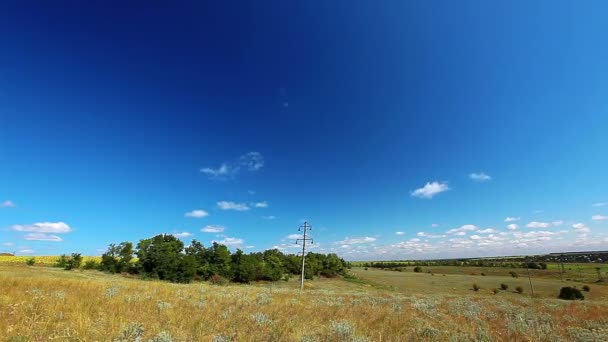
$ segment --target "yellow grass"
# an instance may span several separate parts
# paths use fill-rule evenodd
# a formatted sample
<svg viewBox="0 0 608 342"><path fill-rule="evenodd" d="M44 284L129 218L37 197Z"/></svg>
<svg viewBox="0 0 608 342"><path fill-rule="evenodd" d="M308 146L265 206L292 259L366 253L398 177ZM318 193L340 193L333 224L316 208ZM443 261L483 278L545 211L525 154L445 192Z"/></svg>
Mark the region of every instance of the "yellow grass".
<svg viewBox="0 0 608 342"><path fill-rule="evenodd" d="M73 341L109 341L120 337L126 326L139 324L145 329L143 341L149 341L163 331L173 337L173 341L315 341L378 341L441 340L466 341L472 340L525 341L569 339L608 333L608 303L604 296L589 301L569 302L554 299L537 299L522 295L493 295L486 293L451 294L445 291L427 295L418 291L388 290L373 286L338 279L309 281L303 295L297 289L297 281L248 285L215 286L204 283L181 285L125 278L118 275L108 275L95 271L65 271L53 268L1 265L0 271L0 335L7 339L26 341L68 340Z"/></svg>

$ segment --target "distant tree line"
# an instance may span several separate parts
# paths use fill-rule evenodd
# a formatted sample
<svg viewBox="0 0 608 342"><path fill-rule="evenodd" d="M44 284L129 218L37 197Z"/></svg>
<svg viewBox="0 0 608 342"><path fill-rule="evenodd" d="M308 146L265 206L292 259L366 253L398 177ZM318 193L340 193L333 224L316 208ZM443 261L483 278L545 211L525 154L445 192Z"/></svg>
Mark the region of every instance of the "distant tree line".
<svg viewBox="0 0 608 342"><path fill-rule="evenodd" d="M251 281L266 280L270 281L287 280L290 276L301 273L301 257L291 254L285 254L277 249L272 249L261 252L245 253L239 249L233 253L224 245L215 242L210 247L205 247L198 240L193 240L189 246L185 246L183 242L172 235L162 234L146 239L140 240L135 249L132 242L123 242L119 244L111 244L101 258L101 262L97 265L86 263L82 268L89 269L93 268L112 273L120 273L124 272L141 275L141 277L164 280L180 283L186 283L196 280L232 281L242 283L247 283ZM333 277L345 274L346 262L335 254L329 254L307 253L306 258L305 279L311 279L315 276ZM67 263L72 258L67 258Z"/></svg>
<svg viewBox="0 0 608 342"><path fill-rule="evenodd" d="M485 267L501 267L520 268L543 269L547 269L547 263L534 261L516 262L515 261L509 262L489 260L467 260L451 259L449 260L440 260L418 261L400 261L378 262L365 262L360 265L363 267L368 267L384 269L397 269L409 266L462 266ZM349 264L350 267L353 264Z"/></svg>

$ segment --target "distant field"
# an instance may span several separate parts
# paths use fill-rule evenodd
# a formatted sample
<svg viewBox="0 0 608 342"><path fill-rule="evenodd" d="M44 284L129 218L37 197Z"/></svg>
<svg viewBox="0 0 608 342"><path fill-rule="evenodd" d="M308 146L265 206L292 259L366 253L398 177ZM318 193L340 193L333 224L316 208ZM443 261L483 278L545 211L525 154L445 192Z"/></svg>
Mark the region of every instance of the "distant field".
<svg viewBox="0 0 608 342"><path fill-rule="evenodd" d="M413 267L403 272L368 268L354 268L350 271L359 278L378 284L386 286L400 292L411 293L438 294L454 294L463 295L472 293L473 284L477 284L481 288L478 292L490 294L503 283L508 285L508 290L499 292L499 296L522 296L514 292L516 286L521 286L527 294L531 292L526 270L493 268L446 266L423 267L423 272L417 273L412 271ZM532 270L531 275L535 295L544 298L555 298L558 294L561 287L566 286L575 286L580 288L585 284L592 287L592 291L585 294L588 299L608 299L608 287L604 285L597 285L592 282L587 283L571 281L560 282L559 274L549 270ZM519 278L514 278L508 273L513 271L517 272Z"/></svg>
<svg viewBox="0 0 608 342"><path fill-rule="evenodd" d="M51 266L55 264L59 256L0 256L0 264L20 264L25 265L28 259L34 258L35 262L34 266ZM100 262L102 258L99 256L83 256L83 263L89 260L94 260Z"/></svg>
<svg viewBox="0 0 608 342"><path fill-rule="evenodd" d="M339 278L308 281L304 293L297 290L298 280L242 285L215 286L207 283L177 284L141 280L94 271L66 271L56 268L0 264L0 336L9 341L108 341L112 340L135 341L140 336L142 341L446 341L556 341L560 340L601 341L608 333L608 300L605 286L592 284L586 300L574 302L555 299L556 291L565 284L550 278L533 279L542 298L530 298L525 278L512 279L499 275L436 274L356 269L352 271L361 278L346 281ZM509 283L509 290L494 295L488 290L502 282ZM510 292L519 283L527 289L523 295ZM469 289L473 281L483 288L478 293Z"/></svg>

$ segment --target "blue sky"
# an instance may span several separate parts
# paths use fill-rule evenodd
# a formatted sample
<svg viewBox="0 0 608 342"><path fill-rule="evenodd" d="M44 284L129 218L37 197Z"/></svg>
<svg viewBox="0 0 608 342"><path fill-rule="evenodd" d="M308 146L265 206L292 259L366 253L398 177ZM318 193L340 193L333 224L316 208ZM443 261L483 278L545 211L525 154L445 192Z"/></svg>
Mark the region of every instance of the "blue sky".
<svg viewBox="0 0 608 342"><path fill-rule="evenodd" d="M104 2L100 5L60 2L38 4L2 3L0 15L0 249L21 254L46 255L74 252L97 254L110 243L145 238L161 233L179 234L187 242L194 237L207 245L216 240L250 252L275 247L294 252L293 240L303 219L312 222L316 251L335 252L349 260L426 258L524 254L569 250L608 249L608 47L608 7L605 2L525 1L492 2L476 1L345 1L183 2L167 4Z"/></svg>

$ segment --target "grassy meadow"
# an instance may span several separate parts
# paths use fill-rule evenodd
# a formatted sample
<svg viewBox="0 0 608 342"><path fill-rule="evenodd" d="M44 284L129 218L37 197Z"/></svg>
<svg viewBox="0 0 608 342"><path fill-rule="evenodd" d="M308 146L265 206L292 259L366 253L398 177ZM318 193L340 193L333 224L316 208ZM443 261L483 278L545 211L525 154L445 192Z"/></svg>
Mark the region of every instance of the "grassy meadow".
<svg viewBox="0 0 608 342"><path fill-rule="evenodd" d="M7 341L332 341L599 341L608 335L608 289L603 285L589 284L591 290L584 301L567 301L556 299L560 286L575 285L581 289L583 283L562 282L547 270L544 276L537 274L533 279L536 296L531 298L527 277L512 278L507 271L481 276L478 268L462 270L458 267L433 268L433 273L400 272L353 268L356 279L317 279L307 282L303 294L298 290L299 280L223 286L206 283L178 284L144 280L94 271L68 271L47 267L29 267L22 264L1 264L0 272L0 336ZM495 294L491 290L502 283L510 287ZM512 290L521 285L526 291L520 295ZM470 289L474 282L482 288L476 292Z"/></svg>

